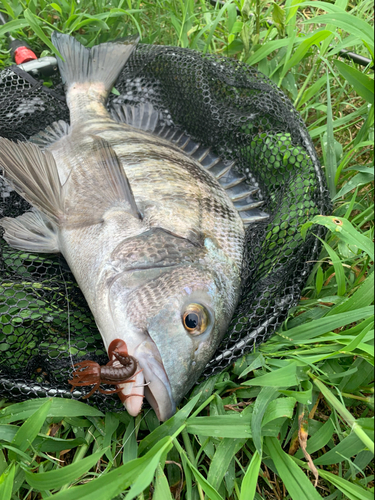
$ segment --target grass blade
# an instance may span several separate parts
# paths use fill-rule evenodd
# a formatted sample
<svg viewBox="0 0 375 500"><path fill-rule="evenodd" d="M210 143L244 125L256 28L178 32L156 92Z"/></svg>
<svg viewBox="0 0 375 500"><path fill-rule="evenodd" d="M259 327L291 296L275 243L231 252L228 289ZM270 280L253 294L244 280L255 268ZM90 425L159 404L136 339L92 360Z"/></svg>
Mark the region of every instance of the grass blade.
<svg viewBox="0 0 375 500"><path fill-rule="evenodd" d="M14 484L14 479L16 467L15 463L11 463L10 465L3 473L0 477L0 498L3 500L11 500L12 493Z"/></svg>
<svg viewBox="0 0 375 500"><path fill-rule="evenodd" d="M5 35L5 33L9 32L11 33L15 31L23 28L29 26L29 22L25 19L16 19L6 23L5 25L0 26L0 37Z"/></svg>
<svg viewBox="0 0 375 500"><path fill-rule="evenodd" d="M365 99L368 103L374 104L374 80L369 77L356 69L349 66L341 61L338 60L334 62L343 78L344 77L357 93L359 95Z"/></svg>
<svg viewBox="0 0 375 500"><path fill-rule="evenodd" d="M242 482L241 487L240 496L240 500L253 500L255 495L261 463L261 458L258 452L259 451L255 451Z"/></svg>
<svg viewBox="0 0 375 500"><path fill-rule="evenodd" d="M335 142L333 130L333 120L331 100L330 83L329 75L327 70L326 76L327 78L327 129L326 133L327 139L325 159L325 164L326 176L329 189L332 200L336 194L336 188L335 179L337 167L337 162L335 148Z"/></svg>
<svg viewBox="0 0 375 500"><path fill-rule="evenodd" d="M155 487L153 498L153 500L173 500L169 486L168 481L159 463L156 470L156 475L154 483Z"/></svg>
<svg viewBox="0 0 375 500"><path fill-rule="evenodd" d="M326 385L317 378L311 374L310 375L316 385L322 393L330 405L332 405L335 409L350 426L360 439L368 448L373 454L375 450L374 447L374 442L366 433L351 414L334 395L326 386Z"/></svg>
<svg viewBox="0 0 375 500"><path fill-rule="evenodd" d="M265 413L268 408L269 404L275 397L278 393L277 388L273 387L269 387L265 386L261 390L255 402L251 422L251 428L253 439L254 444L257 450L258 456L261 457L262 455L262 441L261 434L262 420Z"/></svg>
<svg viewBox="0 0 375 500"><path fill-rule="evenodd" d="M286 387L293 386L298 384L297 372L297 368L296 364L291 364L271 372L252 379L242 383L242 385L246 386L277 387Z"/></svg>
<svg viewBox="0 0 375 500"><path fill-rule="evenodd" d="M191 412L194 408L199 399L201 394L199 393L192 399L171 418L165 422L140 442L139 447L139 454L141 455L152 448L159 441L166 436L169 436L175 433L183 424Z"/></svg>
<svg viewBox="0 0 375 500"><path fill-rule="evenodd" d="M59 398L52 398L51 406L48 413L47 417L61 417L98 416L105 416L99 410L84 403L78 401ZM0 424L10 423L16 421L26 419L42 406L46 401L50 401L51 398L42 398L38 399L32 399L21 403L17 403L5 408L0 411Z"/></svg>
<svg viewBox="0 0 375 500"><path fill-rule="evenodd" d="M319 470L320 475L325 479L331 483L339 490L351 500L373 500L373 492L369 490L364 488L357 484L354 484L344 479L339 476L323 470Z"/></svg>
<svg viewBox="0 0 375 500"><path fill-rule="evenodd" d="M150 475L150 469L152 469L151 482L156 467L162 456L171 445L171 437L166 437L158 442L147 454L122 466L83 485L71 487L70 489L57 493L54 497L57 500L92 500L93 497L103 500L110 500L117 495L124 492L130 485L135 485L138 479L142 477L146 472L149 479Z"/></svg>
<svg viewBox="0 0 375 500"><path fill-rule="evenodd" d="M228 469L230 463L234 455L242 448L246 441L245 439L234 439L224 438L220 443L217 448L209 469L207 480L215 489L219 489L221 483Z"/></svg>
<svg viewBox="0 0 375 500"><path fill-rule="evenodd" d="M62 59L63 59L61 55L57 49L54 46L50 40L44 33L39 23L40 21L41 20L28 9L27 8L24 12L25 19L26 19L28 23L31 28L37 35L50 49L53 53Z"/></svg>
<svg viewBox="0 0 375 500"><path fill-rule="evenodd" d="M363 250L370 256L371 260L374 260L374 248L371 240L355 229L349 220L338 217L330 216L324 216L318 215L301 227L301 233L304 239L308 228L315 224L322 225L326 227L337 236L346 243L350 245L354 245Z"/></svg>
<svg viewBox="0 0 375 500"><path fill-rule="evenodd" d="M285 485L290 495L293 500L321 500L321 497L313 486L308 478L289 455L283 451L277 438L269 437L265 437L265 444L274 463L281 479Z"/></svg>
<svg viewBox="0 0 375 500"><path fill-rule="evenodd" d="M204 436L227 438L247 438L251 437L250 421L251 415L231 414L220 415L209 417L192 417L188 419L186 428L189 433Z"/></svg>
<svg viewBox="0 0 375 500"><path fill-rule="evenodd" d="M310 20L304 21L304 24L313 24L317 23L322 24L331 24L340 30L344 30L351 34L356 36L367 43L368 45L373 46L374 44L374 33L371 25L358 17L345 12L335 12L337 13L318 16Z"/></svg>
<svg viewBox="0 0 375 500"><path fill-rule="evenodd" d="M329 244L320 238L319 238L328 254L331 260L334 267L337 286L337 296L344 296L346 292L346 283L344 270L342 262L337 254Z"/></svg>
<svg viewBox="0 0 375 500"><path fill-rule="evenodd" d="M26 470L26 480L31 487L41 491L45 490L58 489L65 485L78 479L92 468L100 459L103 454L106 450L102 449L95 453L76 462L58 469L42 473L32 473Z"/></svg>
<svg viewBox="0 0 375 500"><path fill-rule="evenodd" d="M332 32L327 30L323 30L315 33L303 40L303 41L299 46L287 63L283 69L281 76L284 77L287 72L293 67L299 64L306 54L312 45L317 45L318 47L320 43L328 37L332 35Z"/></svg>
<svg viewBox="0 0 375 500"><path fill-rule="evenodd" d="M50 409L52 403L52 399L48 399L50 400L45 401L43 405L30 416L19 429L11 443L13 446L18 447L20 451L25 452L30 446L33 442L40 430L46 419Z"/></svg>

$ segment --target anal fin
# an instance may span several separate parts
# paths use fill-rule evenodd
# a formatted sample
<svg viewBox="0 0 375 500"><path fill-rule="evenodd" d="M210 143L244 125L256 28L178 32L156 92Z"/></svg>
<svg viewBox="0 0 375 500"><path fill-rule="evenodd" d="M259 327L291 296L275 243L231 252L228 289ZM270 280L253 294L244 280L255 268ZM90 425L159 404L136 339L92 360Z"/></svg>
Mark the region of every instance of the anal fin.
<svg viewBox="0 0 375 500"><path fill-rule="evenodd" d="M59 253L58 236L58 229L56 225L39 211L34 209L16 218L10 218L6 217L0 220L0 225L5 229L4 238L11 247L21 250L38 253Z"/></svg>
<svg viewBox="0 0 375 500"><path fill-rule="evenodd" d="M34 135L29 138L29 142L34 143L42 149L46 149L54 143L61 139L63 137L69 134L69 124L62 120L58 120L60 121L54 122L48 126L42 131Z"/></svg>

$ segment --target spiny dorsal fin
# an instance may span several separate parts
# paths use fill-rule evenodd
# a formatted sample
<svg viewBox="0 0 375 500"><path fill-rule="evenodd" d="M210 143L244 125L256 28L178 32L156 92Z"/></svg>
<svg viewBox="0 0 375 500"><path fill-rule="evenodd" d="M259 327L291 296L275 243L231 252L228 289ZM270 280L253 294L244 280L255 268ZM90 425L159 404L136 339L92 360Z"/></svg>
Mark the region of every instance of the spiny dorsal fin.
<svg viewBox="0 0 375 500"><path fill-rule="evenodd" d="M226 191L240 215L245 226L269 218L268 214L259 209L265 202L252 196L259 192L259 187L254 179L249 185L248 176L239 174L235 169L235 162L229 162L222 159L210 149L194 141L185 133L172 125L170 121L164 118L162 113L156 110L151 103L146 102L135 106L128 104L113 104L111 111L112 116L116 121L127 124L155 135L171 142L179 147L189 156L193 158L214 176Z"/></svg>
<svg viewBox="0 0 375 500"><path fill-rule="evenodd" d="M34 209L16 218L10 218L6 217L0 220L0 225L5 229L4 238L11 247L21 250L38 253L59 253L58 234L58 227L42 213L38 210Z"/></svg>
<svg viewBox="0 0 375 500"><path fill-rule="evenodd" d="M4 178L11 182L17 192L23 197L32 205L38 208L43 212L51 219L58 223L63 213L63 205L62 190L56 165L53 155L48 151L41 151L38 146L30 143L14 143L4 138L0 138L0 167L4 168L5 173Z"/></svg>
<svg viewBox="0 0 375 500"><path fill-rule="evenodd" d="M69 124L62 120L58 120L60 121L54 122L45 129L37 134L34 135L29 138L29 142L33 143L40 147L41 149L45 149L65 136L69 134Z"/></svg>

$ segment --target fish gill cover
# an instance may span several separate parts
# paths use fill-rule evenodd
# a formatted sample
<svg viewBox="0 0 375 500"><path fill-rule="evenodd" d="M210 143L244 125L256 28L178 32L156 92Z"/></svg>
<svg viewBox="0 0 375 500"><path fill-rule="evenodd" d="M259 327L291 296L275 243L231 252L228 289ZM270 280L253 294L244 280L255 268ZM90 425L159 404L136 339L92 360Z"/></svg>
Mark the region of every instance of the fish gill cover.
<svg viewBox="0 0 375 500"><path fill-rule="evenodd" d="M221 371L256 345L267 340L282 323L291 307L297 304L303 287L320 250L319 241L311 234L303 241L300 232L300 225L318 214L325 214L329 209L329 197L316 153L303 121L286 96L267 78L253 68L234 60L212 55L204 55L189 49L140 44L129 60L116 84L119 95L112 93L108 103L109 110L119 104L138 105L149 103L158 110L161 122L178 127L194 140L227 160L234 160L237 172L246 176L250 184L260 188L253 198L265 201L263 208L270 218L251 223L247 229L241 298L226 335L202 376L206 378ZM0 242L0 394L17 402L37 396L81 397L77 389L71 395L68 381L72 372L72 364L87 359L105 364L108 360L101 338L84 298L62 256L32 254L12 249L1 237ZM0 136L13 140L26 140L57 120L68 120L69 115L61 82L57 75L53 91L15 66L0 72ZM0 217L17 217L30 207L25 201L0 180ZM96 393L89 400L101 409L113 411L124 408L117 397ZM317 227L315 233L321 235L322 229Z"/></svg>

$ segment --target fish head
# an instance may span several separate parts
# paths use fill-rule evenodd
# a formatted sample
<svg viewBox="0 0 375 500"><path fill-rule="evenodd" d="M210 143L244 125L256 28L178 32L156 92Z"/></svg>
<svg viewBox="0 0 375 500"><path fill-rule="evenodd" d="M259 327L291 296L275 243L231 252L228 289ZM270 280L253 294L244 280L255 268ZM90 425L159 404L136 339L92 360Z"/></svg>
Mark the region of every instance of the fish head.
<svg viewBox="0 0 375 500"><path fill-rule="evenodd" d="M239 272L235 265L225 259L209 258L176 265L151 268L122 273L111 288L110 299L111 309L115 324L116 335L121 334L128 348L129 354L137 359L146 384L144 394L162 422L171 416L186 393L194 384L217 348L226 331L238 299L240 284Z"/></svg>

